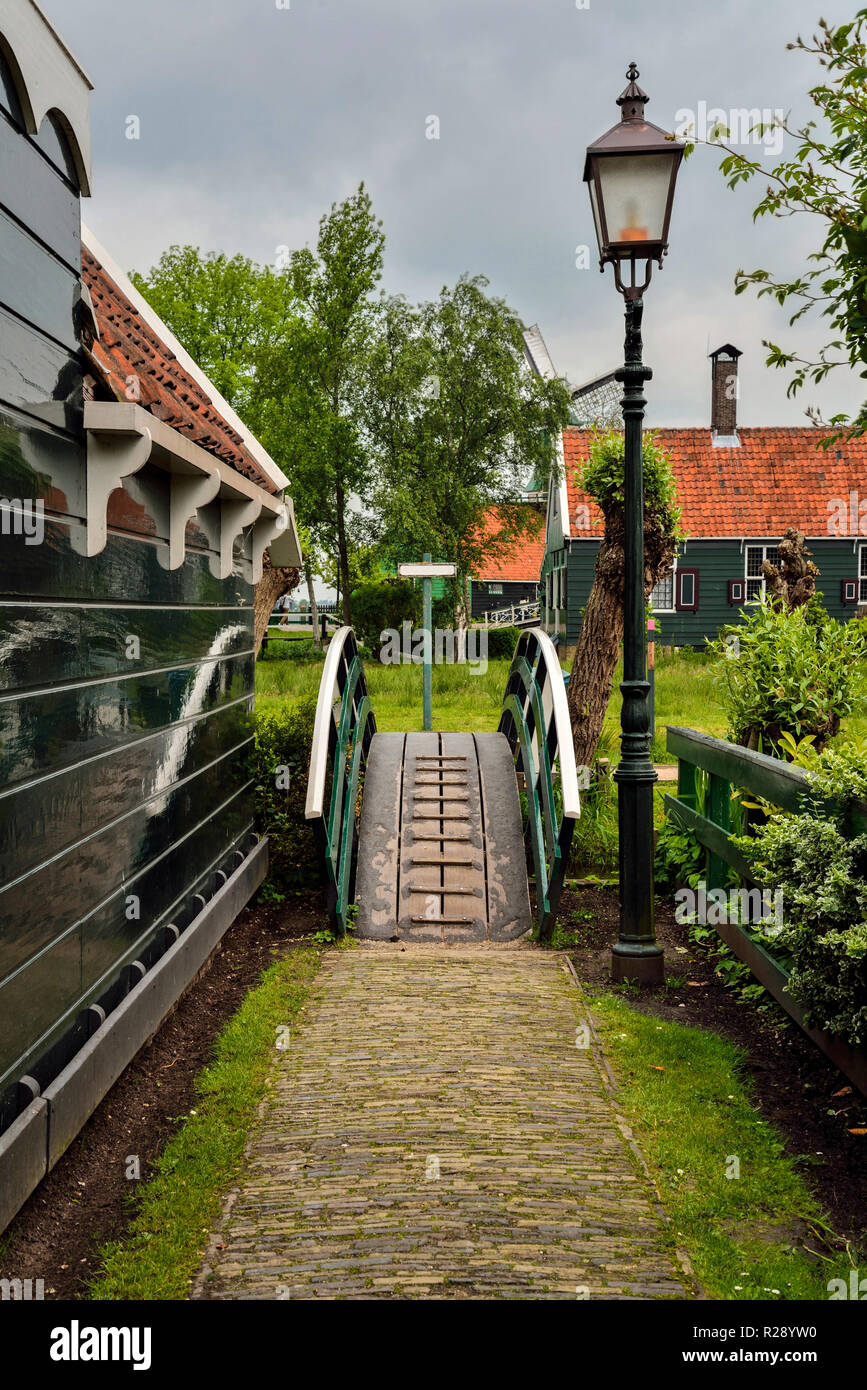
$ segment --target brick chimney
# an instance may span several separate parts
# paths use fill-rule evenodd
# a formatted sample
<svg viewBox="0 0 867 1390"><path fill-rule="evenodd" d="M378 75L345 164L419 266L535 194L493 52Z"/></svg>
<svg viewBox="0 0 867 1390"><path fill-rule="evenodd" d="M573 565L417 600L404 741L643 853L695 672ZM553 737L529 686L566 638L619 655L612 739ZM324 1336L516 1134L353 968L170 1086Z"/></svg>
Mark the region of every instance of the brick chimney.
<svg viewBox="0 0 867 1390"><path fill-rule="evenodd" d="M710 354L712 367L711 430L716 445L737 444L738 359L743 353L731 344L724 344Z"/></svg>

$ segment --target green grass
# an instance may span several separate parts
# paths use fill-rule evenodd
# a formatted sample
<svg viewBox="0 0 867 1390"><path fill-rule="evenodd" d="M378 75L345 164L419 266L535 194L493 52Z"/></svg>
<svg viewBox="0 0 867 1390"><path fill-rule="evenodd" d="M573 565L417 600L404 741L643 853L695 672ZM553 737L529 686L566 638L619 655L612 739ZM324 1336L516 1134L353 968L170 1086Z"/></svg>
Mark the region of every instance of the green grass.
<svg viewBox="0 0 867 1390"><path fill-rule="evenodd" d="M495 731L499 720L502 700L509 669L509 661L490 661L486 671L475 675L471 665L442 665L433 667L433 721L435 730ZM369 659L364 666L378 729L387 732L422 730L422 668L418 666L386 666ZM269 703L286 698L293 699L317 693L322 671L321 662L285 659L256 663L256 707L268 709Z"/></svg>
<svg viewBox="0 0 867 1390"><path fill-rule="evenodd" d="M88 1298L96 1300L183 1300L189 1296L190 1286L202 1259L208 1235L219 1218L223 1196L238 1173L248 1133L264 1095L280 1027L290 1023L306 999L321 956L315 948L296 948L284 959L269 967L220 1035L213 1062L196 1079L197 1102L159 1157L154 1174L139 1190L133 1220L125 1236L102 1249L102 1269L89 1289Z"/></svg>
<svg viewBox="0 0 867 1390"><path fill-rule="evenodd" d="M646 1016L610 994L594 994L589 1001L620 1089L617 1098L649 1163L671 1223L673 1240L687 1251L701 1285L713 1299L826 1300L828 1279L846 1277L852 1265L845 1252L828 1249L824 1237L830 1234L827 1221L800 1175L797 1158L786 1155L781 1137L769 1123L763 1122L753 1100L752 1084L742 1076L740 1050L716 1034ZM740 1177L725 1176L734 1171L733 1158L739 1159ZM819 1258L811 1259L802 1247L813 1250Z"/></svg>

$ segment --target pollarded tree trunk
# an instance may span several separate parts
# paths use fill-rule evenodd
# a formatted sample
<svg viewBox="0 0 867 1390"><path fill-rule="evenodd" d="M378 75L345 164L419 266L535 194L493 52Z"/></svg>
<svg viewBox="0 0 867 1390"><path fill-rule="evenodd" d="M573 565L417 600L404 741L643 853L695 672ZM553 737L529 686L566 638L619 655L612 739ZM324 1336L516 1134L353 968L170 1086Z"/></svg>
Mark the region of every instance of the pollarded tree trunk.
<svg viewBox="0 0 867 1390"><path fill-rule="evenodd" d="M284 594L290 593L298 586L301 572L296 568L277 568L272 566L267 552L263 558L263 574L254 591L254 643L256 656L258 655L268 624L276 600Z"/></svg>
<svg viewBox="0 0 867 1390"><path fill-rule="evenodd" d="M591 767L611 694L624 628L624 561L622 504L605 515L605 532L596 561L593 585L586 605L569 679L568 700L577 767ZM676 537L663 531L651 517L645 517L645 601L649 598L652 588L670 569L676 549Z"/></svg>

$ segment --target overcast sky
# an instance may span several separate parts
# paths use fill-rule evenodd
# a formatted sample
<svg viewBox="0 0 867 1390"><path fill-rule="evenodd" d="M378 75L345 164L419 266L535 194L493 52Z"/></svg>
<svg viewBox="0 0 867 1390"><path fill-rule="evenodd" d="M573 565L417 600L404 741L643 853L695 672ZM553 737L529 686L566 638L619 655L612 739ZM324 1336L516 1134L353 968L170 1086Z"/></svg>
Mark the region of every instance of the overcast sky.
<svg viewBox="0 0 867 1390"><path fill-rule="evenodd" d="M819 73L814 60L785 48L798 32L811 34L821 13L833 24L852 17L859 4L807 0L447 0L53 0L40 2L95 84L92 102L94 193L83 214L98 238L124 267L145 270L172 241L273 261L280 247L314 242L320 214L365 180L387 233L385 288L420 300L466 271L483 273L529 324L539 322L557 368L577 384L617 365L622 351L622 305L609 270L576 269L576 247L594 242L586 189L581 182L585 146L616 122L627 63L634 58L651 98L647 117L669 130L683 110L782 109L799 122L813 111L805 94ZM760 187L728 191L713 151L699 148L681 172L665 269L654 276L645 311L646 357L655 374L647 390L650 424L707 424L709 412L709 350L728 340L743 350L740 419L744 425L802 424L808 400L830 413L856 405L861 389L842 371L804 398L786 400L784 374L763 367L765 336L809 352L822 337L802 324L789 332L782 311L749 293L735 299L731 283L738 267L798 272L817 235L807 218L751 223ZM130 115L140 121L140 139L125 138Z"/></svg>

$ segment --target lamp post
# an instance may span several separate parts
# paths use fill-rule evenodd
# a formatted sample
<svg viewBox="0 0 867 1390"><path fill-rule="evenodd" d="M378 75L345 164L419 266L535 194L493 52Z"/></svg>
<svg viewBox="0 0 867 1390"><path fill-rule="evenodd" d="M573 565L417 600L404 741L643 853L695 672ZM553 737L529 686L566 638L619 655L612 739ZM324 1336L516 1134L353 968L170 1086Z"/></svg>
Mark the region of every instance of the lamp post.
<svg viewBox="0 0 867 1390"><path fill-rule="evenodd" d="M630 979L644 985L660 984L664 977L663 954L654 934L653 789L656 777L650 754L650 718L645 643L644 492L643 482L642 427L645 403L644 384L653 374L642 362L641 326L644 294L650 284L653 261L661 266L668 247L668 232L676 178L684 147L643 116L648 97L637 84L638 70L633 62L627 71L628 85L616 102L621 109L621 121L587 149L583 180L588 184L600 256L600 270L612 262L616 287L625 299L625 363L616 375L623 385L625 472L624 499L624 646L621 725L621 760L614 776L618 786L620 933L612 952L612 973L616 980Z"/></svg>

